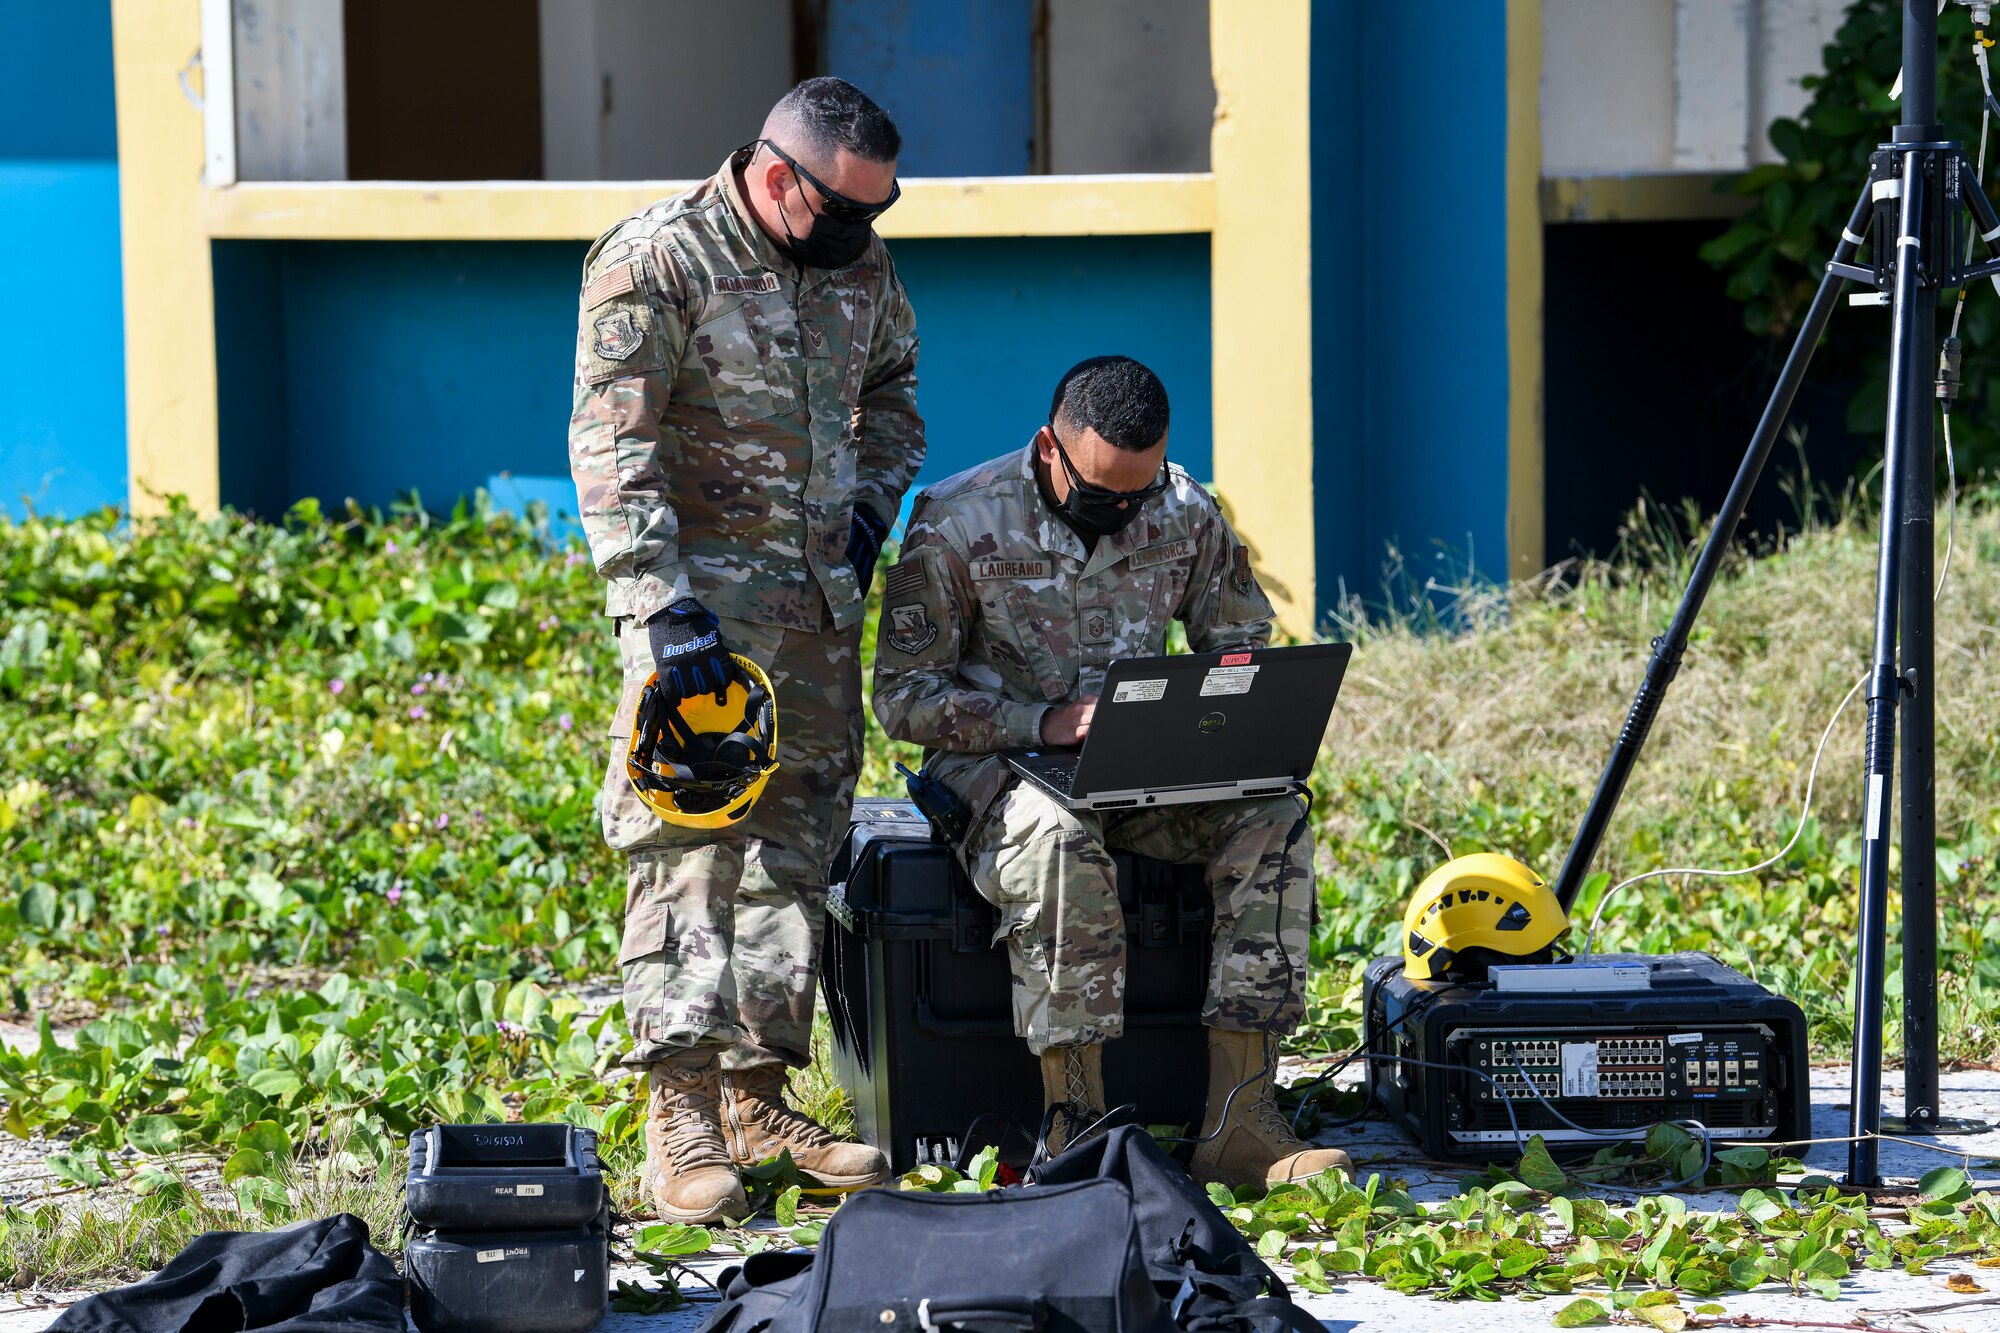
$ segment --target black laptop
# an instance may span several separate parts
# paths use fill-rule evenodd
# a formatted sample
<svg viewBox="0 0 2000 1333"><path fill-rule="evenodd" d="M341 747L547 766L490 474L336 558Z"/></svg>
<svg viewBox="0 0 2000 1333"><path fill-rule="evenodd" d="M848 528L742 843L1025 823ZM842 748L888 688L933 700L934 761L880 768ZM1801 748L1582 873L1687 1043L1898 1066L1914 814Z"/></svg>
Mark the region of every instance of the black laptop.
<svg viewBox="0 0 2000 1333"><path fill-rule="evenodd" d="M1003 752L1011 768L1068 808L1100 810L1237 799L1285 793L1307 778L1315 760L1352 651L1350 643L1325 644L1120 660L1111 664L1084 744L1077 748L1035 748Z"/></svg>

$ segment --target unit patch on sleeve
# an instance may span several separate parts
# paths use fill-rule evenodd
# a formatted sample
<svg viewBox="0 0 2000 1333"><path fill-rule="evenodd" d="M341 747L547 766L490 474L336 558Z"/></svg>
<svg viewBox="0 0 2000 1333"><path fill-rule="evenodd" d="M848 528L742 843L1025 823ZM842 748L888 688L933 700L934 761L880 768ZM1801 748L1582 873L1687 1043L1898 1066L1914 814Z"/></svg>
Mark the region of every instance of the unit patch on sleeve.
<svg viewBox="0 0 2000 1333"><path fill-rule="evenodd" d="M903 653L915 655L935 641L938 635L938 627L930 618L926 607L921 601L893 606L889 610L891 628L887 636L888 643Z"/></svg>
<svg viewBox="0 0 2000 1333"><path fill-rule="evenodd" d="M599 357L609 361L622 361L637 351L644 341L644 330L640 328L633 309L629 306L622 306L594 320L596 334L594 349Z"/></svg>
<svg viewBox="0 0 2000 1333"><path fill-rule="evenodd" d="M971 567L971 575L974 580L1008 579L1031 580L1042 580L1050 577L1050 564L1049 560L988 558L975 561Z"/></svg>
<svg viewBox="0 0 2000 1333"><path fill-rule="evenodd" d="M1254 584L1254 577L1252 572L1250 554L1246 546L1240 544L1235 547L1232 557L1231 579L1237 592L1244 595L1249 595Z"/></svg>

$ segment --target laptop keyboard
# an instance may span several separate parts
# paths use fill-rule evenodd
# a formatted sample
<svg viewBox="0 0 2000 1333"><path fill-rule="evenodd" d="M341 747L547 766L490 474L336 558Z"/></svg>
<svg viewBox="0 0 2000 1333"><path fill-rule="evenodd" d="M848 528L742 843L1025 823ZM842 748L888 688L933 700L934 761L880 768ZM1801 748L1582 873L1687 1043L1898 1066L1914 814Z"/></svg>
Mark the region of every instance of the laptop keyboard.
<svg viewBox="0 0 2000 1333"><path fill-rule="evenodd" d="M1050 786L1066 795L1072 792L1077 771L1079 756L1045 759L1037 769L1038 775Z"/></svg>

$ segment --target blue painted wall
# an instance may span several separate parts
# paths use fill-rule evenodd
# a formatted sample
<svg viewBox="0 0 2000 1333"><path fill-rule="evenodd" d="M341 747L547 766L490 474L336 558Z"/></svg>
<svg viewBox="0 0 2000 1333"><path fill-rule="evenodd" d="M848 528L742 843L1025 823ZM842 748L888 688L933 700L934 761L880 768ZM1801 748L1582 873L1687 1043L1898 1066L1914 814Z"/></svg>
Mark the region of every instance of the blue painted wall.
<svg viewBox="0 0 2000 1333"><path fill-rule="evenodd" d="M899 167L905 176L1026 174L1031 168L1033 129L1032 9L1030 0L959 0L945 5L932 0L828 0L825 69L862 87L893 116L905 140Z"/></svg>
<svg viewBox="0 0 2000 1333"><path fill-rule="evenodd" d="M383 505L412 486L436 509L508 472L520 479L517 496L564 496L576 281L584 247L566 243L219 243L215 246L224 502L272 516L300 497ZM1174 399L1172 453L1198 476L1208 476L1212 459L1208 250L1205 236L903 241L892 250L918 315L922 345L919 394L931 444L923 479L934 479L1025 443L1045 417L1054 382L1076 360L1110 351L1135 355L1162 374Z"/></svg>
<svg viewBox="0 0 2000 1333"><path fill-rule="evenodd" d="M19 515L25 503L47 514L75 514L126 499L125 411L119 216L109 0L65 0L61 3L0 2L0 47L13 57L7 77L0 81L0 329L0 508Z"/></svg>
<svg viewBox="0 0 2000 1333"><path fill-rule="evenodd" d="M1422 5L1315 5L1313 10L1312 108L1316 552L1322 609L1332 604L1341 582L1370 602L1384 601L1384 553L1395 545L1418 588L1427 577L1453 585L1472 574L1505 578L1509 380L1506 332L1505 136L1506 74L1504 6L1474 5L1458 16L1454 41L1468 59L1437 59L1435 14Z"/></svg>

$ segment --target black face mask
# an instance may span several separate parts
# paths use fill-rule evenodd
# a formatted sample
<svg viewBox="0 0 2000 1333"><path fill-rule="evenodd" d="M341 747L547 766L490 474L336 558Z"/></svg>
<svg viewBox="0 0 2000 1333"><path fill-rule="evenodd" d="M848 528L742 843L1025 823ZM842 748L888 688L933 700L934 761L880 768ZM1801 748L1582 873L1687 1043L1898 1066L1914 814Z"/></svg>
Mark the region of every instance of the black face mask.
<svg viewBox="0 0 2000 1333"><path fill-rule="evenodd" d="M1051 423L1047 428L1051 439L1055 442L1069 485L1068 495L1059 502L1046 495L1053 513L1087 542L1114 535L1130 524L1138 515L1145 501L1163 492L1169 484L1165 478L1137 491L1125 492L1115 491L1085 482L1075 468Z"/></svg>
<svg viewBox="0 0 2000 1333"><path fill-rule="evenodd" d="M803 267L815 267L829 270L843 268L860 258L867 248L872 230L869 223L838 219L823 211L814 215L814 224L804 238L795 235L781 212L787 236L786 242L780 247L792 261Z"/></svg>

